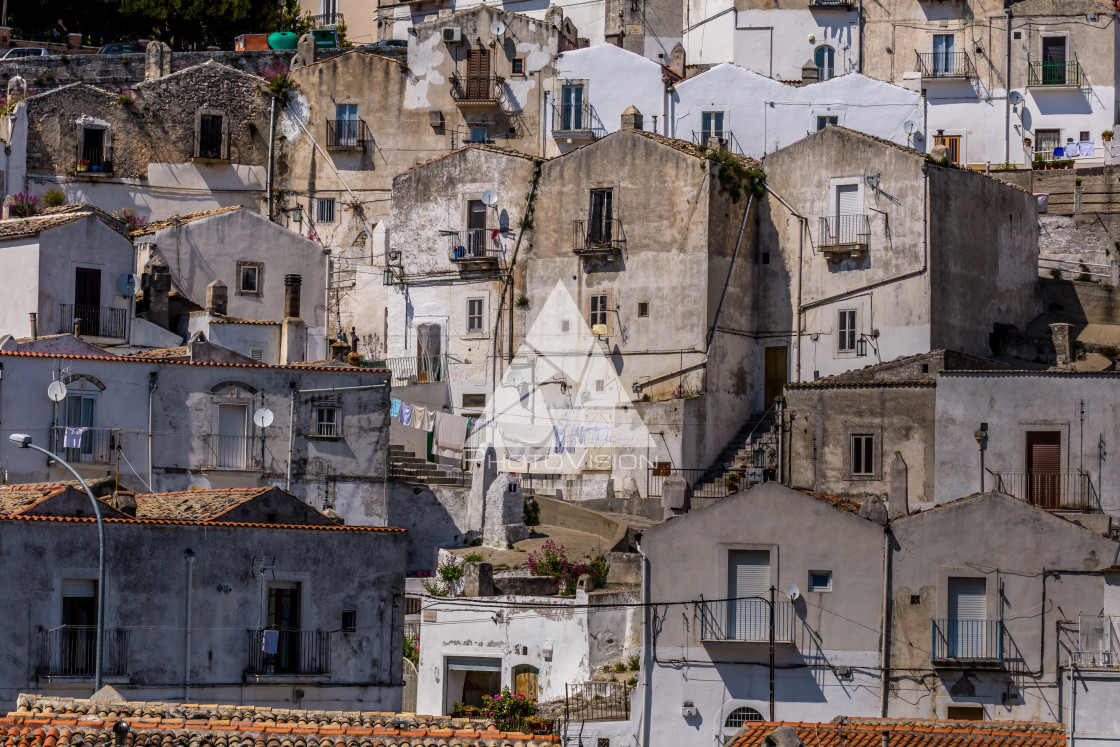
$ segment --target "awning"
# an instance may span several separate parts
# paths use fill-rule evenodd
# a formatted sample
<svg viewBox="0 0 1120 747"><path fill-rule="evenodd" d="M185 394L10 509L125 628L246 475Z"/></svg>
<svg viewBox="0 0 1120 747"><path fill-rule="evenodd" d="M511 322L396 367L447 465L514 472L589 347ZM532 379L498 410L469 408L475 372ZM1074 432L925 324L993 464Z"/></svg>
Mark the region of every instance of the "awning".
<svg viewBox="0 0 1120 747"><path fill-rule="evenodd" d="M502 667L502 663L501 659L477 657L448 657L446 669L449 671L478 671L501 672Z"/></svg>

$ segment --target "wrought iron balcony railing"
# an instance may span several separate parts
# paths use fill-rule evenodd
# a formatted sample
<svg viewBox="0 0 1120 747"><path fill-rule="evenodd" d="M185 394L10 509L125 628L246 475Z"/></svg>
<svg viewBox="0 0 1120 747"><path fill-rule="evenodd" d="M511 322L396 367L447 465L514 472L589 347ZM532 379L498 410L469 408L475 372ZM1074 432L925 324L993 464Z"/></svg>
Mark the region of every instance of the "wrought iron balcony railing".
<svg viewBox="0 0 1120 747"><path fill-rule="evenodd" d="M574 251L577 255L611 253L620 251L626 242L623 225L620 219L600 219L591 221L585 220L575 221L575 244Z"/></svg>
<svg viewBox="0 0 1120 747"><path fill-rule="evenodd" d="M770 636L770 602L759 599L741 599L737 600L704 602L700 604L701 622L701 639L707 641L769 642ZM792 602L776 601L774 605L774 638L775 642L790 643L794 642L794 628L795 614Z"/></svg>
<svg viewBox="0 0 1120 747"><path fill-rule="evenodd" d="M1028 87L1065 86L1071 86L1082 87L1085 83L1084 71L1077 60L1064 62L1028 62Z"/></svg>
<svg viewBox="0 0 1120 747"><path fill-rule="evenodd" d="M463 76L458 73L454 73L452 79L451 96L453 100L462 105L491 106L501 106L505 99L504 86L495 75L483 76Z"/></svg>
<svg viewBox="0 0 1120 747"><path fill-rule="evenodd" d="M52 429L52 451L71 463L108 464L113 463L113 454L119 443L120 435L118 429L86 427L78 428L59 426Z"/></svg>
<svg viewBox="0 0 1120 747"><path fill-rule="evenodd" d="M362 360L362 366L370 368L389 369L391 373L391 385L395 387L419 384L444 382L448 380L448 358L445 354L435 356L411 356L381 359L367 360Z"/></svg>
<svg viewBox="0 0 1120 747"><path fill-rule="evenodd" d="M207 434L203 436L205 452L201 467L225 469L260 469L260 458L261 441L260 436Z"/></svg>
<svg viewBox="0 0 1120 747"><path fill-rule="evenodd" d="M449 259L454 263L495 263L501 258L501 250L498 240L498 234L497 229L468 229L457 232L448 232L449 246Z"/></svg>
<svg viewBox="0 0 1120 747"><path fill-rule="evenodd" d="M1070 663L1075 666L1097 668L1120 668L1120 638L1117 634L1116 618L1105 615L1090 615L1080 614L1079 618L1078 633L1078 644L1076 650L1070 652Z"/></svg>
<svg viewBox="0 0 1120 747"><path fill-rule="evenodd" d="M870 240L870 228L868 216L860 214L840 214L820 218L820 234L819 243L822 248L827 248L861 246L866 247Z"/></svg>
<svg viewBox="0 0 1120 747"><path fill-rule="evenodd" d="M810 0L809 5L810 9L835 10L843 10L848 11L853 10L855 6L853 0Z"/></svg>
<svg viewBox="0 0 1120 747"><path fill-rule="evenodd" d="M327 149L352 150L364 149L374 140L366 123L360 119L345 119L341 120L327 120Z"/></svg>
<svg viewBox="0 0 1120 747"><path fill-rule="evenodd" d="M558 104L553 106L553 133L558 134L581 134L585 136L592 135L595 130L595 113L591 104L585 102L580 104Z"/></svg>
<svg viewBox="0 0 1120 747"><path fill-rule="evenodd" d="M317 631L282 629L277 630L255 629L250 631L247 673L258 675L293 674L329 674L331 667L331 631Z"/></svg>
<svg viewBox="0 0 1120 747"><path fill-rule="evenodd" d="M116 338L124 338L126 333L127 319L127 309L73 304L60 304L60 318L59 333L73 333L76 322L79 334L85 336Z"/></svg>
<svg viewBox="0 0 1120 747"><path fill-rule="evenodd" d="M314 28L333 29L344 23L344 17L342 13L338 12L329 13L314 15L310 18Z"/></svg>
<svg viewBox="0 0 1120 747"><path fill-rule="evenodd" d="M82 174L96 174L109 175L113 174L112 151L111 145L91 145L79 146L76 151L75 164L75 172Z"/></svg>
<svg viewBox="0 0 1120 747"><path fill-rule="evenodd" d="M1046 510L1091 511L1097 508L1091 481L1088 475L1077 470L1046 472L1024 471L994 472L997 490L1013 496Z"/></svg>
<svg viewBox="0 0 1120 747"><path fill-rule="evenodd" d="M966 52L943 52L917 52L917 60L918 70L923 78L970 78L975 77L975 70L972 60Z"/></svg>
<svg viewBox="0 0 1120 747"><path fill-rule="evenodd" d="M1003 638L1004 628L1002 620L962 619L934 619L932 630L932 648L934 660L970 661L975 662L999 662L1003 660Z"/></svg>
<svg viewBox="0 0 1120 747"><path fill-rule="evenodd" d="M96 667L96 626L61 626L55 629L40 631L38 639L39 652L38 663L38 673L48 676L93 677ZM106 676L128 675L128 630L107 627L104 632L102 658L102 674Z"/></svg>

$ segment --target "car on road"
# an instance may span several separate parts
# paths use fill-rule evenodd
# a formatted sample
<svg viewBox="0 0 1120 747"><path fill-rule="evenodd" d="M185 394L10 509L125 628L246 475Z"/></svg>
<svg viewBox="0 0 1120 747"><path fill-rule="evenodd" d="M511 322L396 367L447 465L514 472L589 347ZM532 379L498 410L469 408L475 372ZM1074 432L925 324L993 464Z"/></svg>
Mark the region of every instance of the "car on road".
<svg viewBox="0 0 1120 747"><path fill-rule="evenodd" d="M20 47L9 49L2 59L11 59L39 57L48 55L48 51L44 48L34 47Z"/></svg>
<svg viewBox="0 0 1120 747"><path fill-rule="evenodd" d="M144 44L123 42L121 43L111 43L104 46L98 50L97 54L101 55L114 54L143 53L146 48Z"/></svg>

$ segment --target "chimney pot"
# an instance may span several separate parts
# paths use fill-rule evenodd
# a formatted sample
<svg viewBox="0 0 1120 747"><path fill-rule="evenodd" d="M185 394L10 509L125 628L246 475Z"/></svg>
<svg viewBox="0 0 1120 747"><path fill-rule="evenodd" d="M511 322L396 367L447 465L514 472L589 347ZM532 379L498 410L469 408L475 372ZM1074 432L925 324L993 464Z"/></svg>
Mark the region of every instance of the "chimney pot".
<svg viewBox="0 0 1120 747"><path fill-rule="evenodd" d="M30 318L30 336L33 341L37 339L37 312L32 312L29 314Z"/></svg>

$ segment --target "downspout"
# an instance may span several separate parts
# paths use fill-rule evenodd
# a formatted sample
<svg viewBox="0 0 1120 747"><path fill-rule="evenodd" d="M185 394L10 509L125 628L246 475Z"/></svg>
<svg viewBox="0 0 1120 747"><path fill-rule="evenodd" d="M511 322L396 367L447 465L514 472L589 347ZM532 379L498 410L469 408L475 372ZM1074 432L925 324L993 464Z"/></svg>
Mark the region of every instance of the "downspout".
<svg viewBox="0 0 1120 747"><path fill-rule="evenodd" d="M274 220L274 202L273 193L274 171L274 145L276 133L276 110L277 102L275 97L271 98L269 132L268 155L266 183L267 216L270 221Z"/></svg>
<svg viewBox="0 0 1120 747"><path fill-rule="evenodd" d="M1011 7L1009 6L1004 9L1006 18L1006 34L1005 83L1005 163L1009 163L1010 157L1010 127L1011 107L1009 95L1011 91L1011 83L1010 79L1011 71L1011 43L1012 33L1011 28L1012 14Z"/></svg>
<svg viewBox="0 0 1120 747"><path fill-rule="evenodd" d="M184 688L184 703L190 703L190 659L192 632L192 620L191 616L192 606L193 566L195 554L189 547L184 554L187 566L185 606L185 631L184 654L184 672L183 676Z"/></svg>
<svg viewBox="0 0 1120 747"><path fill-rule="evenodd" d="M154 492L153 477L153 413L154 393L158 386L158 371L152 371L149 373L148 400L148 431L147 435L148 489Z"/></svg>
<svg viewBox="0 0 1120 747"><path fill-rule="evenodd" d="M863 34L864 28L863 5L863 0L859 0L857 12L858 16L857 22L858 32L857 69L857 73L863 74Z"/></svg>
<svg viewBox="0 0 1120 747"><path fill-rule="evenodd" d="M891 611L891 544L892 534L889 525L884 529L883 576L883 588L881 616L882 621L880 639L880 718L887 718L889 701L890 671Z"/></svg>
<svg viewBox="0 0 1120 747"><path fill-rule="evenodd" d="M642 559L643 632L644 644L642 648L644 659L641 667L644 677L643 707L642 722L642 736L641 743L642 747L649 747L651 734L650 721L652 682L652 669L655 663L652 638L652 618L650 596L650 563L641 548L640 539L636 546Z"/></svg>
<svg viewBox="0 0 1120 747"><path fill-rule="evenodd" d="M290 385L290 410L289 433L288 455L286 473L285 491L290 492L291 488L292 464L293 459L294 435L296 425L295 418L295 405L296 385L293 381Z"/></svg>

